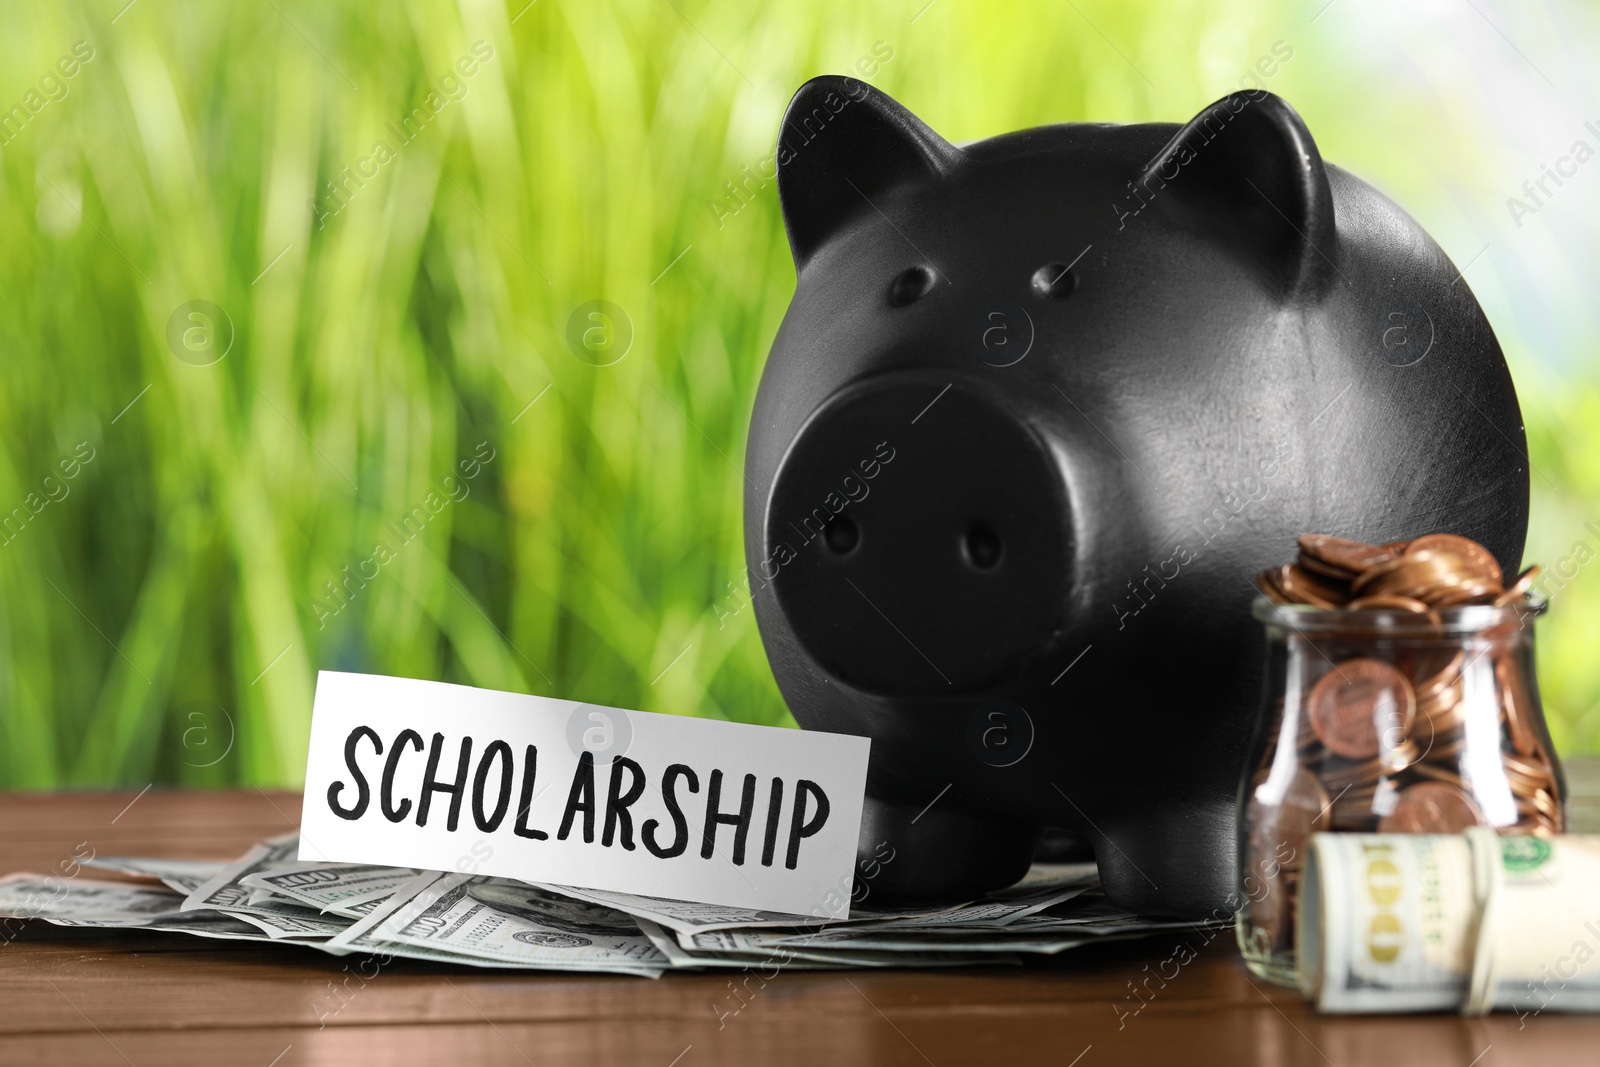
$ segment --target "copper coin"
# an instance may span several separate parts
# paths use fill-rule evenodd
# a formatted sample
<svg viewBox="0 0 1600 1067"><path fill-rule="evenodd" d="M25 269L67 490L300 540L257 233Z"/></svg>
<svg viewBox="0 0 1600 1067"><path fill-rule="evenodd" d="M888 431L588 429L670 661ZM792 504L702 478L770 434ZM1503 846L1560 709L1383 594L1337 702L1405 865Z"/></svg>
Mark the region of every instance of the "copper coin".
<svg viewBox="0 0 1600 1067"><path fill-rule="evenodd" d="M1426 614L1430 608L1427 603L1410 597L1395 595L1365 596L1352 600L1344 606L1350 610L1396 610L1419 614Z"/></svg>
<svg viewBox="0 0 1600 1067"><path fill-rule="evenodd" d="M1352 581L1351 592L1357 596L1368 595L1369 590L1376 591L1375 587L1383 586L1392 589L1415 583L1427 571L1439 568L1439 573L1449 573L1455 565L1446 553L1425 550L1416 552L1410 551L1367 569ZM1406 576L1399 579L1393 576L1402 573Z"/></svg>
<svg viewBox="0 0 1600 1067"><path fill-rule="evenodd" d="M1458 729L1448 734L1441 728L1437 733L1434 742L1428 754L1428 759L1432 762L1443 765L1449 765L1459 760L1466 748L1464 732Z"/></svg>
<svg viewBox="0 0 1600 1067"><path fill-rule="evenodd" d="M1558 806L1553 796L1548 790L1540 789L1526 797L1516 797L1516 804L1520 812L1541 814L1554 818L1558 813Z"/></svg>
<svg viewBox="0 0 1600 1067"><path fill-rule="evenodd" d="M1357 658L1336 665L1315 682L1309 698L1309 716L1313 730L1329 750L1348 759L1367 760L1378 756L1383 747L1383 734L1396 729L1403 735L1410 728L1416 712L1416 701L1410 682L1396 668L1378 659Z"/></svg>
<svg viewBox="0 0 1600 1067"><path fill-rule="evenodd" d="M1457 589L1434 597L1431 602L1436 607L1453 607L1473 605L1489 605L1494 603L1497 598L1504 594L1497 587L1484 583L1469 582L1460 584Z"/></svg>
<svg viewBox="0 0 1600 1067"><path fill-rule="evenodd" d="M1362 542L1320 534L1305 534L1298 537L1298 547L1302 553L1338 571L1344 572L1347 577L1352 577L1380 563L1386 562L1394 557L1394 553L1383 547Z"/></svg>
<svg viewBox="0 0 1600 1067"><path fill-rule="evenodd" d="M1414 539L1406 549L1404 555L1411 556L1424 551L1437 551L1450 553L1460 558L1466 566L1470 574L1497 586L1503 584L1503 576L1498 563L1490 552L1480 544L1467 538L1447 533L1437 533Z"/></svg>
<svg viewBox="0 0 1600 1067"><path fill-rule="evenodd" d="M1412 729L1402 744L1381 758L1396 771L1416 765L1419 761L1431 759L1435 745L1440 743L1442 732L1432 718L1420 713L1420 707Z"/></svg>
<svg viewBox="0 0 1600 1067"><path fill-rule="evenodd" d="M1414 784L1403 790L1393 812L1380 821L1379 833L1458 833L1473 826L1488 825L1483 815L1464 790L1436 781L1427 781Z"/></svg>
<svg viewBox="0 0 1600 1067"><path fill-rule="evenodd" d="M1255 583L1262 595L1275 604L1280 606L1292 603L1285 594L1278 578L1280 568L1272 568L1261 572L1256 576Z"/></svg>
<svg viewBox="0 0 1600 1067"><path fill-rule="evenodd" d="M1254 887L1250 895L1249 912L1252 923L1268 933L1277 948L1293 930L1287 913L1295 894L1297 873L1304 861L1306 843L1312 833L1328 828L1328 796L1316 776L1303 768L1297 768L1280 797L1269 803L1259 788L1253 790L1246 811L1248 825L1246 882Z"/></svg>
<svg viewBox="0 0 1600 1067"><path fill-rule="evenodd" d="M1323 763L1321 769L1323 782L1330 789L1337 791L1348 789L1359 791L1373 789L1386 774L1384 763L1378 758L1356 762L1330 758Z"/></svg>
<svg viewBox="0 0 1600 1067"><path fill-rule="evenodd" d="M1416 765L1413 769L1419 776L1432 780L1446 783L1456 788L1464 788L1464 782L1455 764L1449 763L1441 765L1430 762L1425 762Z"/></svg>
<svg viewBox="0 0 1600 1067"><path fill-rule="evenodd" d="M1466 664L1466 650L1457 650L1452 653L1447 651L1422 657L1417 664L1415 692L1420 706L1426 705L1438 698L1460 681Z"/></svg>
<svg viewBox="0 0 1600 1067"><path fill-rule="evenodd" d="M1266 873L1272 870L1274 859L1270 854L1263 854L1252 844L1248 857L1249 868L1245 873L1248 912L1251 923L1265 936L1270 951L1276 953L1291 948L1294 930L1291 910L1297 887L1297 871L1280 870L1270 878Z"/></svg>
<svg viewBox="0 0 1600 1067"><path fill-rule="evenodd" d="M1419 719L1424 719L1428 724L1428 732L1431 733L1432 743L1429 747L1430 755L1454 754L1459 750L1455 745L1463 740L1467 716L1464 702L1459 702L1446 708L1431 710L1427 715L1419 715Z"/></svg>
<svg viewBox="0 0 1600 1067"><path fill-rule="evenodd" d="M1519 780L1529 786L1527 792L1553 784L1555 780L1554 771L1550 764L1539 758L1526 759L1507 753L1502 758L1507 777L1511 779L1515 789Z"/></svg>
<svg viewBox="0 0 1600 1067"><path fill-rule="evenodd" d="M1429 552L1424 556L1402 556L1400 565L1367 583L1365 578L1374 571L1365 572L1358 582L1366 582L1358 592L1361 596L1404 595L1431 603L1434 596L1457 589L1462 585L1461 573L1465 564L1455 557L1443 552Z"/></svg>
<svg viewBox="0 0 1600 1067"><path fill-rule="evenodd" d="M1301 551L1296 558L1296 563L1308 571L1341 586L1346 586L1354 576L1351 572L1329 564L1309 555Z"/></svg>
<svg viewBox="0 0 1600 1067"><path fill-rule="evenodd" d="M1460 710L1464 702L1464 688L1461 677L1457 675L1446 679L1440 688L1430 690L1426 697L1419 696L1418 705L1419 711L1434 721L1436 726L1442 727L1461 718Z"/></svg>
<svg viewBox="0 0 1600 1067"><path fill-rule="evenodd" d="M1305 852L1305 845L1311 834L1326 829L1329 798L1317 776L1304 768L1297 768L1279 802L1275 804L1262 800L1262 789L1255 790L1247 810L1252 843L1269 856L1276 856L1280 865L1298 868Z"/></svg>
<svg viewBox="0 0 1600 1067"><path fill-rule="evenodd" d="M1532 565L1522 572L1514 583L1508 587L1497 597L1492 601L1495 607L1504 607L1521 601L1531 589L1540 569L1537 565Z"/></svg>
<svg viewBox="0 0 1600 1067"><path fill-rule="evenodd" d="M1337 831L1369 832L1377 828L1379 817L1373 807L1377 792L1375 787L1365 790L1351 789L1335 799L1330 808L1330 829Z"/></svg>
<svg viewBox="0 0 1600 1067"><path fill-rule="evenodd" d="M1279 569L1278 580L1285 593L1292 601L1324 608L1333 608L1342 605L1347 598L1348 594L1327 580L1312 573L1297 564L1290 564Z"/></svg>
<svg viewBox="0 0 1600 1067"><path fill-rule="evenodd" d="M1411 540L1399 540L1383 544L1381 547L1388 551L1397 555L1404 553L1411 543Z"/></svg>
<svg viewBox="0 0 1600 1067"><path fill-rule="evenodd" d="M1395 774L1413 765L1421 758L1423 749L1419 747L1417 741L1409 737L1403 737L1391 745L1386 744L1379 759L1387 774ZM1430 723L1428 730L1430 736L1422 740L1431 742L1432 727Z"/></svg>
<svg viewBox="0 0 1600 1067"><path fill-rule="evenodd" d="M1429 679L1424 685L1428 688L1418 690L1418 709L1420 713L1433 720L1435 727L1442 729L1453 724L1457 724L1464 719L1464 697L1465 687L1461 672L1445 676L1442 680Z"/></svg>
<svg viewBox="0 0 1600 1067"><path fill-rule="evenodd" d="M1561 832L1557 824L1548 817L1539 815L1521 817L1518 822L1512 826L1498 828L1498 832L1503 835L1527 835L1548 838L1552 837Z"/></svg>
<svg viewBox="0 0 1600 1067"><path fill-rule="evenodd" d="M1514 659L1508 657L1496 665L1496 674L1500 689L1501 705L1511 743L1516 752L1524 756L1533 756L1538 750L1538 739L1530 719L1529 694L1523 682L1522 674Z"/></svg>

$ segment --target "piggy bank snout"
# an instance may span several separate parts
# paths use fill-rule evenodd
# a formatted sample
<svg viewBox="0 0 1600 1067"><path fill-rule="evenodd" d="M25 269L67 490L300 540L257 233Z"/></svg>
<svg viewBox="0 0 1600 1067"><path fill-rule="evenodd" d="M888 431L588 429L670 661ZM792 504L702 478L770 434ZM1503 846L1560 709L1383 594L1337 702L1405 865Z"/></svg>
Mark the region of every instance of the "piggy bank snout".
<svg viewBox="0 0 1600 1067"><path fill-rule="evenodd" d="M1022 415L977 385L910 373L881 376L846 388L825 401L807 420L780 463L765 513L763 554L756 577L768 584L796 640L820 669L850 686L882 696L953 696L992 687L1047 650L1063 625L1071 573L1072 544L1068 498L1058 459L1042 434Z"/></svg>

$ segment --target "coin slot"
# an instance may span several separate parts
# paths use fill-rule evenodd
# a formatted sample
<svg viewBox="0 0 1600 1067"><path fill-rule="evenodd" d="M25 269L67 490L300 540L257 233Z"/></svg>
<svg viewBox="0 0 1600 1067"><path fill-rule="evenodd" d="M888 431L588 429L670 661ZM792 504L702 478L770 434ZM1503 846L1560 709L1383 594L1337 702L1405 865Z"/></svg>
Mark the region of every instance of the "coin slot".
<svg viewBox="0 0 1600 1067"><path fill-rule="evenodd" d="M838 515L828 522L823 531L823 541L829 551L838 556L849 555L859 544L860 534L859 528L851 518L845 515Z"/></svg>
<svg viewBox="0 0 1600 1067"><path fill-rule="evenodd" d="M896 276L890 286L889 298L891 305L897 307L909 305L923 298L932 290L935 280L934 272L921 265L908 268Z"/></svg>
<svg viewBox="0 0 1600 1067"><path fill-rule="evenodd" d="M1036 294L1055 300L1061 300L1071 295L1077 289L1077 278L1066 263L1052 262L1042 266L1032 274L1031 285Z"/></svg>
<svg viewBox="0 0 1600 1067"><path fill-rule="evenodd" d="M1003 545L998 535L986 526L977 524L969 528L963 539L962 546L964 556L968 564L977 570L990 570L998 565L1003 554Z"/></svg>

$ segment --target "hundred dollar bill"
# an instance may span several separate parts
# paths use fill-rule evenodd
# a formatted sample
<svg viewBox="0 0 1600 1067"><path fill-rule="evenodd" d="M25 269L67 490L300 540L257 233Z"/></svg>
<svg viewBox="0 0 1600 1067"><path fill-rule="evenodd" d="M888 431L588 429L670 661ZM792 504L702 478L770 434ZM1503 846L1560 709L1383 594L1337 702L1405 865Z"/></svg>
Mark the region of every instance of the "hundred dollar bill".
<svg viewBox="0 0 1600 1067"><path fill-rule="evenodd" d="M240 882L243 877L263 871L280 868L292 861L298 850L298 833L291 833L263 841L237 860L222 866L210 877L191 890L184 903L187 908L219 908L240 909L247 906L252 890ZM302 912L310 909L298 908Z"/></svg>
<svg viewBox="0 0 1600 1067"><path fill-rule="evenodd" d="M1461 835L1318 834L1313 837L1301 888L1298 957L1301 989L1324 1012L1396 1012L1458 1009L1473 1015L1496 1008L1520 1013L1600 1011L1600 837L1499 836L1491 829L1475 829Z"/></svg>
<svg viewBox="0 0 1600 1067"><path fill-rule="evenodd" d="M336 955L343 955L360 952L388 955L402 955L417 958L445 958L449 955L419 948L411 951L395 942L382 941L373 935L375 928L403 909L405 916L414 917L426 904L418 901L419 894L442 876L439 872L422 871L396 889L392 894L380 901L362 917L320 946L323 950Z"/></svg>
<svg viewBox="0 0 1600 1067"><path fill-rule="evenodd" d="M405 944L376 937L375 930L389 920L408 924L435 899L423 892L444 876L440 872L421 871L384 899L375 899L367 914L332 939L318 943L313 946L334 955L366 954L375 958L381 966L391 957L403 957L484 968L549 970L544 964L528 964L459 954L443 948Z"/></svg>
<svg viewBox="0 0 1600 1067"><path fill-rule="evenodd" d="M216 874L193 889L182 903L185 910L210 908L223 911L259 928L273 937L307 938L334 936L349 923L341 917L330 918L296 901L281 899L250 900L256 891L241 881L246 876L283 867L292 860L298 849L298 833L291 833L259 843L240 859L219 869Z"/></svg>
<svg viewBox="0 0 1600 1067"><path fill-rule="evenodd" d="M183 897L170 891L120 882L104 882L81 878L65 879L46 875L16 874L0 879L0 918L40 918L59 926L114 928L175 931L204 937L251 940L271 940L262 930L216 910L182 911Z"/></svg>
<svg viewBox="0 0 1600 1067"><path fill-rule="evenodd" d="M960 922L988 925L1005 925L1059 903L1099 884L1094 864L1038 864L1017 883L978 902L961 902L933 907L875 908L852 906L849 919L842 922L863 927L909 923L932 926ZM842 921L830 914L795 915L538 882L539 887L560 895L610 907L681 934L726 930L781 929L835 925ZM865 878L866 899L870 899L871 881Z"/></svg>
<svg viewBox="0 0 1600 1067"><path fill-rule="evenodd" d="M394 895L395 890L379 890L363 894L345 901L331 911L336 914L357 919L366 917Z"/></svg>
<svg viewBox="0 0 1600 1067"><path fill-rule="evenodd" d="M605 906L638 918L644 918L677 933L690 933L731 929L782 928L833 923L840 921L825 915L805 916L675 900L616 892L534 882L540 888L560 896ZM900 910L872 910L852 908L850 922L878 921L904 917L925 917L949 914L963 905L956 904L932 908L916 907Z"/></svg>
<svg viewBox="0 0 1600 1067"><path fill-rule="evenodd" d="M392 917L407 923L426 907L431 898L421 897L422 892L443 876L440 872L422 871L384 898L374 900L366 915L334 937L315 946L333 955L364 953L383 959L390 957L403 957L481 967L514 967L518 965L461 955L442 949L403 944L378 938L373 931Z"/></svg>
<svg viewBox="0 0 1600 1067"><path fill-rule="evenodd" d="M916 966L965 966L1020 962L1007 945L1004 950L988 949L981 952L953 952L913 939L884 949L884 942L871 933L862 935L859 944L853 938L853 932L843 927L827 931L815 931L815 941L782 942L775 939L770 931L743 932L727 930L677 935L680 946L691 951L711 953L735 953L775 960L785 968L790 960L854 967L902 967L912 962ZM913 946L916 952L914 959L904 953Z"/></svg>
<svg viewBox="0 0 1600 1067"><path fill-rule="evenodd" d="M270 941L276 940L254 926L221 912L211 911L177 911L167 914L130 920L102 916L89 918L47 917L46 922L65 927L119 928L176 932L202 937L229 940Z"/></svg>
<svg viewBox="0 0 1600 1067"><path fill-rule="evenodd" d="M276 895L317 910L358 919L418 874L414 869L378 866L304 862L244 875L239 884Z"/></svg>
<svg viewBox="0 0 1600 1067"><path fill-rule="evenodd" d="M608 971L657 977L668 968L729 968L770 977L778 970L948 966L1019 962L1021 953L1054 953L1084 943L1194 925L1137 918L1106 903L1092 866L1034 866L1019 883L974 902L898 909L854 907L849 920L838 920L839 904L852 887L843 887L809 917L611 892L362 864L296 861L296 834L265 841L233 863L118 857L79 862L162 881L177 893L144 885L42 876L0 881L0 915L32 915L60 924L174 930L201 936L308 944L333 954L367 953L382 960L400 956L478 967L537 970ZM873 871L863 866L855 892L870 894ZM879 865L893 862L892 852L875 858Z"/></svg>
<svg viewBox="0 0 1600 1067"><path fill-rule="evenodd" d="M271 939L311 939L331 937L343 930L348 923L343 921L337 922L280 913L273 910L277 905L267 904L244 908L217 909L224 913L251 925L266 933Z"/></svg>
<svg viewBox="0 0 1600 1067"><path fill-rule="evenodd" d="M1004 889L997 889L989 895L990 899L1000 899L1032 893L1037 893L1038 889L1067 889L1076 887L1092 889L1099 885L1099 867L1093 864L1035 864L1028 868L1026 874Z"/></svg>
<svg viewBox="0 0 1600 1067"><path fill-rule="evenodd" d="M18 873L0 878L0 913L8 917L29 918L139 918L166 914L179 910L184 898L166 889L130 883Z"/></svg>
<svg viewBox="0 0 1600 1067"><path fill-rule="evenodd" d="M1049 885L1044 887L1006 897L990 898L930 915L905 915L882 918L864 909L854 909L850 921L829 925L829 929L846 926L855 931L879 930L906 931L925 929L933 930L954 928L969 929L1002 929L1054 906L1072 900L1088 891L1088 885L1059 886Z"/></svg>
<svg viewBox="0 0 1600 1067"><path fill-rule="evenodd" d="M1028 934L1037 936L1051 933L1101 939L1114 936L1138 934L1142 935L1181 930L1202 930L1233 925L1230 919L1188 920L1155 919L1135 915L1112 904L1098 892L1091 892L1035 914L1025 915L1006 925L1005 931L1013 935Z"/></svg>
<svg viewBox="0 0 1600 1067"><path fill-rule="evenodd" d="M1142 928L1120 929L1098 934L1085 934L1081 929L1069 934L1022 934L1002 928L987 929L972 927L861 930L844 924L818 930L796 931L767 930L706 932L676 935L680 946L688 950L754 953L785 949L827 952L831 958L840 951L870 953L916 953L919 966L925 956L946 954L1003 953L1054 954L1090 943L1144 935Z"/></svg>
<svg viewBox="0 0 1600 1067"><path fill-rule="evenodd" d="M770 979L782 970L830 970L841 969L837 963L802 960L777 951L764 951L757 953L719 952L700 952L683 948L673 933L647 919L635 917L638 926L669 961L674 969L722 968L726 969L765 970L772 969L772 973L764 976Z"/></svg>
<svg viewBox="0 0 1600 1067"><path fill-rule="evenodd" d="M217 861L111 856L98 856L81 861L82 866L157 879L185 896L217 874L225 864Z"/></svg>
<svg viewBox="0 0 1600 1067"><path fill-rule="evenodd" d="M657 976L671 964L627 915L506 879L453 874L442 877L416 896L423 908L413 914L410 908L398 912L373 930L374 937L407 945L444 949L458 954L522 965L574 971L607 971Z"/></svg>

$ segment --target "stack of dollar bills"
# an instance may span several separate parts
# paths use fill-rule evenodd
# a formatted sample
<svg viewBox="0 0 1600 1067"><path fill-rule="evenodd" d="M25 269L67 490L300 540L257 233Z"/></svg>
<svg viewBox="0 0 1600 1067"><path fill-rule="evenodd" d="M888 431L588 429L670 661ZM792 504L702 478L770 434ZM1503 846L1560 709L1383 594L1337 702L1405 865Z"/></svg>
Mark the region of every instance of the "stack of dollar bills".
<svg viewBox="0 0 1600 1067"><path fill-rule="evenodd" d="M1095 942L1218 925L1141 918L1115 907L1101 894L1093 865L1036 865L1020 883L981 900L936 908L879 910L859 904L841 921L474 875L355 864L297 862L298 834L264 841L234 862L100 856L72 865L73 876L16 874L0 879L0 910L10 937L18 919L37 918L59 925L169 931L205 937L306 945L331 953L416 958L470 966L658 976L669 970L749 967L807 969L950 966L1020 962L1028 954L1048 955ZM81 868L97 868L140 877L145 881L92 879Z"/></svg>

